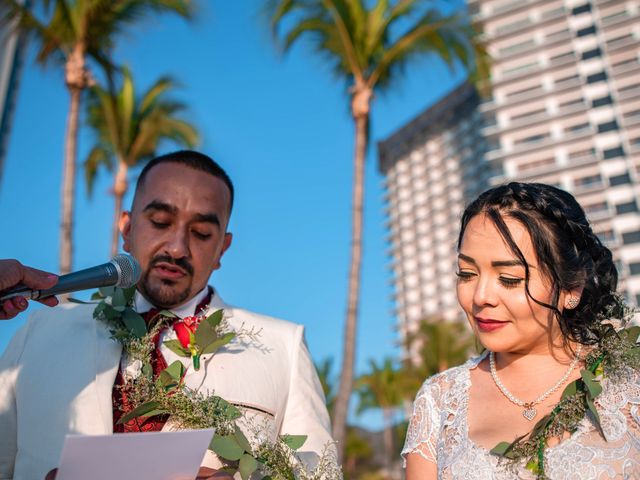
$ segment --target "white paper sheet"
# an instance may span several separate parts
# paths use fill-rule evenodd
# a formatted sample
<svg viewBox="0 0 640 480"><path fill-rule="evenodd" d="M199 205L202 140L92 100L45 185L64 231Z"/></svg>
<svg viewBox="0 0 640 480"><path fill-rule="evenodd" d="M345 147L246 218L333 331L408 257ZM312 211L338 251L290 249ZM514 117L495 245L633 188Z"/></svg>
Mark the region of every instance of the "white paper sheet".
<svg viewBox="0 0 640 480"><path fill-rule="evenodd" d="M112 480L116 479L149 480L194 480L207 448L213 436L214 429L167 432L153 432L90 436L78 435L66 435L56 480Z"/></svg>

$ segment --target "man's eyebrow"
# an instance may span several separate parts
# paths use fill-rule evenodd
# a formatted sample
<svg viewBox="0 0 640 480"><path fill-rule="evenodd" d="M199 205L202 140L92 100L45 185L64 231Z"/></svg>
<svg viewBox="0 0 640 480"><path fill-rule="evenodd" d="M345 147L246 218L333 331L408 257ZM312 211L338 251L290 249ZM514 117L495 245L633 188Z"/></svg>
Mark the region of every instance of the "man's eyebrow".
<svg viewBox="0 0 640 480"><path fill-rule="evenodd" d="M220 220L217 214L213 213L208 213L210 214L198 214L194 215L194 221L197 222L203 222L210 223L217 226L220 226L221 224Z"/></svg>
<svg viewBox="0 0 640 480"><path fill-rule="evenodd" d="M167 203L157 200L153 200L142 210L145 212L150 211L163 211L174 215L177 211L176 207Z"/></svg>

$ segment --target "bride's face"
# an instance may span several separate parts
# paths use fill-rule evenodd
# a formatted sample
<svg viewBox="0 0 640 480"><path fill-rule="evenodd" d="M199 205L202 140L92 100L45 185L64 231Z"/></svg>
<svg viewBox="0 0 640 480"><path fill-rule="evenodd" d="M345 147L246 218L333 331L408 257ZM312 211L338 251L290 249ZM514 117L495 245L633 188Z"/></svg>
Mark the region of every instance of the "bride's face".
<svg viewBox="0 0 640 480"><path fill-rule="evenodd" d="M481 214L471 219L465 230L459 250L457 293L459 302L480 342L488 349L495 352L532 353L549 351L550 338L557 340L561 333L551 310L536 303L525 291L525 267L509 248L491 219ZM523 225L511 218L503 218L511 235L524 257L529 268L529 291L532 297L548 305L552 300L552 285L540 269L530 235ZM561 293L558 305L563 305L565 294Z"/></svg>

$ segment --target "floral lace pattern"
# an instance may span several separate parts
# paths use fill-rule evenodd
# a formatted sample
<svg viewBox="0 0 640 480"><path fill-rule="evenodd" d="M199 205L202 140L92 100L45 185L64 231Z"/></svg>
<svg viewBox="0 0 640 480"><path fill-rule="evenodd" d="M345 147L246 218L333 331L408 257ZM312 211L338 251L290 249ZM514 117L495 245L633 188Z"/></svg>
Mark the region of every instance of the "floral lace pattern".
<svg viewBox="0 0 640 480"><path fill-rule="evenodd" d="M486 354L430 378L425 382L416 397L404 447L402 453L403 457L410 453L417 453L426 460L437 464L439 479L484 480L531 479L536 478L523 464L512 465L473 442L468 436L467 416L470 382L470 370L477 367ZM635 479L640 478L640 373L628 370L622 378L602 380L603 391L596 401L605 438L600 433L589 417L583 419L577 431L569 438L545 451L546 472L549 479L608 479L612 478Z"/></svg>

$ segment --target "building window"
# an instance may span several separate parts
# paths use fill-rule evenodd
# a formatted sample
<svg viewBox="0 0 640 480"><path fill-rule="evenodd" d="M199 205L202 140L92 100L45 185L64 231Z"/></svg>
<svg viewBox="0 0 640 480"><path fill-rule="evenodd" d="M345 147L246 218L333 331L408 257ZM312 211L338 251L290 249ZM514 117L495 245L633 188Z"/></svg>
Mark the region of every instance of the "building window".
<svg viewBox="0 0 640 480"><path fill-rule="evenodd" d="M576 134L590 130L590 125L587 121L586 123L577 124L569 127L565 130L570 134Z"/></svg>
<svg viewBox="0 0 640 480"><path fill-rule="evenodd" d="M607 230L605 231L599 232L596 234L602 243L606 244L610 244L614 242L615 242L615 233L611 230Z"/></svg>
<svg viewBox="0 0 640 480"><path fill-rule="evenodd" d="M598 125L598 133L602 133L614 130L618 130L618 126L617 122L614 120L609 122L608 122Z"/></svg>
<svg viewBox="0 0 640 480"><path fill-rule="evenodd" d="M602 56L601 55L601 49L599 48L594 48L596 49L589 50L582 53L582 60L587 60L593 58Z"/></svg>
<svg viewBox="0 0 640 480"><path fill-rule="evenodd" d="M530 18L524 18L508 24L497 27L495 31L498 35L509 33L515 31L520 30L528 26L532 23Z"/></svg>
<svg viewBox="0 0 640 480"><path fill-rule="evenodd" d="M606 202L600 202L584 206L584 210L586 214L590 215L594 215L604 213L608 213L609 209L608 203Z"/></svg>
<svg viewBox="0 0 640 480"><path fill-rule="evenodd" d="M503 57L517 53L529 50L535 47L535 40L528 40L523 42L504 47L498 50L498 54Z"/></svg>
<svg viewBox="0 0 640 480"><path fill-rule="evenodd" d="M549 138L550 137L549 133L542 133L544 134L540 134L534 135L513 141L515 145L532 144L539 143Z"/></svg>
<svg viewBox="0 0 640 480"><path fill-rule="evenodd" d="M622 146L619 146L614 148L608 149L603 151L603 157L605 160L622 156L624 156L624 150Z"/></svg>
<svg viewBox="0 0 640 480"><path fill-rule="evenodd" d="M589 84L607 80L607 76L606 72L603 71L598 73L587 76L586 82Z"/></svg>
<svg viewBox="0 0 640 480"><path fill-rule="evenodd" d="M602 185L602 178L600 174L593 175L579 178L574 180L574 185L578 188L582 188L598 186Z"/></svg>
<svg viewBox="0 0 640 480"><path fill-rule="evenodd" d="M606 105L612 104L613 102L612 97L609 95L602 97L593 100L592 103L592 108L597 108Z"/></svg>
<svg viewBox="0 0 640 480"><path fill-rule="evenodd" d="M581 37L589 35L594 34L596 33L596 29L595 25L592 25L592 26L581 29L576 32L576 37Z"/></svg>
<svg viewBox="0 0 640 480"><path fill-rule="evenodd" d="M503 71L503 75L513 75L518 73L535 69L538 67L538 62L531 62L526 64L515 67L510 68Z"/></svg>
<svg viewBox="0 0 640 480"><path fill-rule="evenodd" d="M614 176L611 176L609 179L610 186L616 186L620 185L629 184L631 183L631 180L630 176L628 172L626 172L626 173Z"/></svg>
<svg viewBox="0 0 640 480"><path fill-rule="evenodd" d="M637 203L634 201L618 204L616 206L616 213L619 215L636 212L638 211Z"/></svg>
<svg viewBox="0 0 640 480"><path fill-rule="evenodd" d="M573 8L571 12L573 16L574 15L578 15L582 13L590 12L591 10L591 5L588 3L581 5Z"/></svg>
<svg viewBox="0 0 640 480"><path fill-rule="evenodd" d="M630 231L632 232L627 232L622 234L622 238L623 244L627 244L640 243L640 231Z"/></svg>
<svg viewBox="0 0 640 480"><path fill-rule="evenodd" d="M537 110L525 113L520 115L516 115L511 118L511 121L515 122L518 121L526 119L546 113L546 109L539 109L541 110Z"/></svg>
<svg viewBox="0 0 640 480"><path fill-rule="evenodd" d="M559 109L562 111L566 109L570 109L579 106L584 106L584 100L581 98L573 100L562 103L559 105Z"/></svg>

